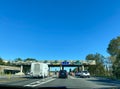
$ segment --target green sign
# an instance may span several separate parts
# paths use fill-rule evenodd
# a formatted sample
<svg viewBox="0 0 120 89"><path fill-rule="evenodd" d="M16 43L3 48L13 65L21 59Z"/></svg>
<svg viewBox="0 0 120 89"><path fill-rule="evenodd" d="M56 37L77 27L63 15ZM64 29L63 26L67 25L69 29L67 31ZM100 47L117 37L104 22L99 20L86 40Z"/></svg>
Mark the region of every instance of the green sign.
<svg viewBox="0 0 120 89"><path fill-rule="evenodd" d="M77 65L81 65L82 63L78 61L73 64Z"/></svg>

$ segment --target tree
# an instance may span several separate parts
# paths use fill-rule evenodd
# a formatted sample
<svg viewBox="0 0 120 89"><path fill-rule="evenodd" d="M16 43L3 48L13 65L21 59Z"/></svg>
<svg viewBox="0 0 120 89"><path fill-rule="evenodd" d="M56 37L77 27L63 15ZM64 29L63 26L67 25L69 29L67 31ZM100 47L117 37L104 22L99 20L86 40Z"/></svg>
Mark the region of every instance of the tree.
<svg viewBox="0 0 120 89"><path fill-rule="evenodd" d="M58 60L55 60L54 63L58 63Z"/></svg>
<svg viewBox="0 0 120 89"><path fill-rule="evenodd" d="M64 62L67 62L67 60L64 60Z"/></svg>
<svg viewBox="0 0 120 89"><path fill-rule="evenodd" d="M116 56L111 56L107 58L109 59L109 61L113 64L115 62L116 58Z"/></svg>
<svg viewBox="0 0 120 89"><path fill-rule="evenodd" d="M113 71L113 75L118 78L120 78L120 36L117 37L112 39L108 45L107 51L111 56L111 60L113 64L112 65Z"/></svg>
<svg viewBox="0 0 120 89"><path fill-rule="evenodd" d="M104 63L104 56L100 55L102 54L95 53L97 54L89 54L86 56L86 60L95 60L96 61L96 65L89 65L88 70L91 74L92 75L103 76L105 74Z"/></svg>
<svg viewBox="0 0 120 89"><path fill-rule="evenodd" d="M37 62L37 60L33 58L27 58L23 61L27 62L25 61L33 61Z"/></svg>
<svg viewBox="0 0 120 89"><path fill-rule="evenodd" d="M16 57L15 62L23 61L21 58L17 58Z"/></svg>
<svg viewBox="0 0 120 89"><path fill-rule="evenodd" d="M116 57L116 60L114 62L112 68L113 66L113 73L115 77L116 75L116 78L120 78L120 52L119 52Z"/></svg>
<svg viewBox="0 0 120 89"><path fill-rule="evenodd" d="M120 37L119 37L112 39L109 44L107 50L108 53L112 56L116 56L118 53L120 49Z"/></svg>
<svg viewBox="0 0 120 89"><path fill-rule="evenodd" d="M94 60L94 54L89 54L86 56L86 60Z"/></svg>
<svg viewBox="0 0 120 89"><path fill-rule="evenodd" d="M5 63L1 57L0 60L0 65L4 65Z"/></svg>
<svg viewBox="0 0 120 89"><path fill-rule="evenodd" d="M10 61L9 61L4 64L7 66L11 66L11 65Z"/></svg>

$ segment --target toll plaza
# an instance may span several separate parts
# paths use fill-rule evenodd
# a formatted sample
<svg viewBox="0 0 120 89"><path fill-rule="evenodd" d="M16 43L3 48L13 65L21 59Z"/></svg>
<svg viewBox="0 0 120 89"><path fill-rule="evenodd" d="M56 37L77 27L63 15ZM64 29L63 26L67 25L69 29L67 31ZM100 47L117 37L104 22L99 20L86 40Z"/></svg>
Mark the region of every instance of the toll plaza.
<svg viewBox="0 0 120 89"><path fill-rule="evenodd" d="M64 69L66 67L77 67L78 71L82 70L82 72L85 68L86 67L92 66L96 65L96 64L95 60L59 60L56 62L55 60L44 62L46 60L42 60L38 62L43 63L47 63L49 68L49 71L51 71L51 68L54 67L59 67L60 69ZM35 62L33 61L28 61L26 62L20 61L16 62L12 62L12 64L20 67L22 69L20 71L25 73L29 71L30 71L30 67L32 62Z"/></svg>

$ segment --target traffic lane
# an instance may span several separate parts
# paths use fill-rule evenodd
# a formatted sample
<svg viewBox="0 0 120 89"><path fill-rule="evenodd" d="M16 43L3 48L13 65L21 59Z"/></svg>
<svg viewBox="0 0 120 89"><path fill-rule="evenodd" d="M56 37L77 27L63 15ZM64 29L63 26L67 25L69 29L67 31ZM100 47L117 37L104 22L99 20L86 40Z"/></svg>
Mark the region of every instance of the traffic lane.
<svg viewBox="0 0 120 89"><path fill-rule="evenodd" d="M35 78L31 79L32 78L26 78L26 80L22 80L18 79L19 80L15 79L18 81L14 81L3 83L6 85L18 86L22 86L37 87L64 87L64 86L68 88L79 88L83 89L85 88L89 89L87 88L100 88L111 87L120 86L120 83L116 81L109 80L98 78L100 79L96 78L77 78L70 76L68 76L68 79L61 79L57 78L53 77L55 78L50 77L43 79L39 79Z"/></svg>
<svg viewBox="0 0 120 89"><path fill-rule="evenodd" d="M70 78L66 79L62 78L58 78L55 80L42 85L36 87L60 87L73 88L83 88L81 89L88 88L95 88L97 87L93 84L90 83L92 82L89 82L85 83L87 82L81 79L77 79L71 78L73 79Z"/></svg>
<svg viewBox="0 0 120 89"><path fill-rule="evenodd" d="M85 89L90 89L91 87L91 89L95 88L99 89L97 88L110 88L108 87L112 88L110 87L116 87L116 85L114 86L110 84L107 84L107 85L104 83L97 83L89 80L92 78L87 79L89 78L85 79L87 78L78 78L70 77L67 79L63 79L57 78L56 80L40 85L36 87L63 87L70 88Z"/></svg>
<svg viewBox="0 0 120 89"><path fill-rule="evenodd" d="M39 84L43 83L47 81L51 81L51 79L56 79L52 77L48 77L46 78L28 78L24 80L19 80L19 79L16 81L14 81L3 83L0 84L2 85L15 86L22 86L23 88L23 86L27 87L25 86L33 87Z"/></svg>

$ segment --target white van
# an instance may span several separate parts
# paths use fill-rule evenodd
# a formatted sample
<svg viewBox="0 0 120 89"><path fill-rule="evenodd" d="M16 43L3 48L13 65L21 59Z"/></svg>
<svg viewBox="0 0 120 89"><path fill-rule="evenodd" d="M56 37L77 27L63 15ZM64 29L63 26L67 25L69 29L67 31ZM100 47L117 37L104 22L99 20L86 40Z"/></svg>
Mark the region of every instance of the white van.
<svg viewBox="0 0 120 89"><path fill-rule="evenodd" d="M30 73L31 77L43 77L43 78L48 76L48 64L36 62L35 63L31 63L31 68Z"/></svg>

